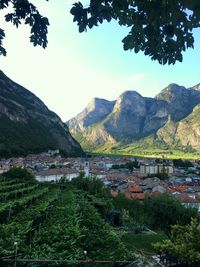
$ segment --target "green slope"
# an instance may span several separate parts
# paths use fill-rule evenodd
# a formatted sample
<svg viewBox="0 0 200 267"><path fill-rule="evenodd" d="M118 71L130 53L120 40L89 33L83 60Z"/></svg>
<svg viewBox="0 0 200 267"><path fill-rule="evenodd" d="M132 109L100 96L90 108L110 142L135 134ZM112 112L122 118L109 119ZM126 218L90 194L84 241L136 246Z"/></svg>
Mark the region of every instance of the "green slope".
<svg viewBox="0 0 200 267"><path fill-rule="evenodd" d="M11 80L0 70L0 157L6 157L15 156L44 151L51 149L59 149L64 151L66 155L80 155L84 153L79 145L71 136L67 127L55 113L49 110L39 98L29 91Z"/></svg>

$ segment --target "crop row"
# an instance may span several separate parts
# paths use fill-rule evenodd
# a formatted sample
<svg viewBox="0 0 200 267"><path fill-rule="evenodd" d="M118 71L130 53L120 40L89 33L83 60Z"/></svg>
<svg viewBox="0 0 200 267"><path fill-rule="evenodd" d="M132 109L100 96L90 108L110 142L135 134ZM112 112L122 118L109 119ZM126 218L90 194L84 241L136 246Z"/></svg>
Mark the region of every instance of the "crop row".
<svg viewBox="0 0 200 267"><path fill-rule="evenodd" d="M75 254L77 258L82 256L82 252L78 246L81 236L78 223L79 223L79 216L77 213L77 206L74 194L69 191L63 191L56 204L53 209L51 209L47 218L37 230L33 232L31 239L29 240L30 244L26 247L25 251L27 257L35 258L33 257L45 258L64 259L73 258Z"/></svg>
<svg viewBox="0 0 200 267"><path fill-rule="evenodd" d="M17 199L4 202L0 204L0 223L7 221L11 218L10 217L19 212L30 205L36 200L41 197L49 191L48 187L42 187L38 188L33 192L29 193L29 194Z"/></svg>
<svg viewBox="0 0 200 267"><path fill-rule="evenodd" d="M0 186L8 185L15 184L19 183L21 181L17 179L12 179L12 180L5 177L0 176Z"/></svg>
<svg viewBox="0 0 200 267"><path fill-rule="evenodd" d="M0 185L0 194L3 193L7 192L8 191L12 190L12 191L17 189L27 187L31 185L28 183L22 182L17 183L8 185Z"/></svg>
<svg viewBox="0 0 200 267"><path fill-rule="evenodd" d="M33 190L37 188L38 186L39 188L39 184L35 184L24 188L17 189L9 192L1 193L0 196L0 201L5 200L7 200L15 198L15 199L24 195L31 192Z"/></svg>
<svg viewBox="0 0 200 267"><path fill-rule="evenodd" d="M4 239L0 247L0 251L4 251L1 255L10 255L13 251L13 242L19 242L21 247L25 246L26 241L29 233L29 240L31 236L31 232L35 230L38 226L38 222L45 220L47 218L48 210L53 207L56 202L58 198L59 190L54 188L40 198L35 201L32 205L30 205L28 209L25 208L14 217L11 222L0 225L0 236L4 235Z"/></svg>

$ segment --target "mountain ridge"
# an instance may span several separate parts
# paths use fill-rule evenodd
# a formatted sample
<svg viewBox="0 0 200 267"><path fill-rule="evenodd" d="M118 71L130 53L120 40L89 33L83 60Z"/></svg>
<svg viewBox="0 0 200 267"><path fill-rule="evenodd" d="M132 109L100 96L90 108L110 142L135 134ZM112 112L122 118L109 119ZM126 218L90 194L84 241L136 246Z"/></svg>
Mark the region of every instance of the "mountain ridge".
<svg viewBox="0 0 200 267"><path fill-rule="evenodd" d="M57 114L49 110L45 104L35 95L31 92L13 81L9 78L0 70L0 155L5 157L17 154L24 154L46 150L51 148L54 149L58 148L68 154L79 155L83 153L82 149L76 140L70 135L68 128L61 120Z"/></svg>
<svg viewBox="0 0 200 267"><path fill-rule="evenodd" d="M114 145L127 145L132 143L136 143L150 136L153 136L154 142L159 144L161 142L169 147L179 147L177 146L185 147L190 146L195 149L200 148L194 141L183 142L181 135L181 131L185 132L182 125L180 122L194 112L194 108L200 103L200 83L194 86L189 88L172 83L167 86L158 94L154 98L144 97L135 91L125 91L114 101L112 110L102 119L96 113L95 123L90 123L83 129L76 131L76 128L71 124L71 120L68 121L69 128L75 138L80 141L80 142L84 149L95 150L102 146L103 147ZM77 117L73 117L73 124L77 125L82 123L81 120L77 120ZM83 112L79 112L79 118L84 116ZM200 144L200 140L196 137L195 141L198 139Z"/></svg>

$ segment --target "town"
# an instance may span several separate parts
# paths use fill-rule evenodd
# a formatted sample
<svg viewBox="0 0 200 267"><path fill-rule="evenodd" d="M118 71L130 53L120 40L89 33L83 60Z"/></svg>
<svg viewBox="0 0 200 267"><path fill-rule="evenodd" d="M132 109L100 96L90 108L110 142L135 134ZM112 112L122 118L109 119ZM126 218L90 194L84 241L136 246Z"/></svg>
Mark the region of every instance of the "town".
<svg viewBox="0 0 200 267"><path fill-rule="evenodd" d="M5 172L14 167L20 167L25 168L34 175L39 182L59 182L61 178L71 181L71 179L77 177L81 174L86 177L91 176L102 180L105 186L110 189L111 195L116 196L120 193L124 194L128 199L137 199L142 201L146 197L166 193L170 194L181 202L185 206L196 207L200 213L200 160L168 160L163 157L159 159L151 158L139 158L122 156L115 157L106 155L90 155L86 157L66 158L61 157L59 150L51 150L40 154L31 154L25 157L21 157L5 159L0 160L0 174Z"/></svg>

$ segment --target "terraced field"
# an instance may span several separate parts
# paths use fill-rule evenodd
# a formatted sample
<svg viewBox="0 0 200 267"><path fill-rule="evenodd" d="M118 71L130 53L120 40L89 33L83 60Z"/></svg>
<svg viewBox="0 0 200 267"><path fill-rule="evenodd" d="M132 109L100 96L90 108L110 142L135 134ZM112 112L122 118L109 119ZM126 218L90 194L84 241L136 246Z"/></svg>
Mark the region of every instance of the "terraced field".
<svg viewBox="0 0 200 267"><path fill-rule="evenodd" d="M46 186L36 183L28 182L22 182L19 180L10 180L6 181L5 178L0 178L0 246L0 256L8 256L13 254L13 246L14 242L18 242L20 251L24 252L28 242L27 238L33 230L38 227L37 223L42 223L49 209L56 201L58 197L59 192L59 188L50 188Z"/></svg>
<svg viewBox="0 0 200 267"><path fill-rule="evenodd" d="M89 259L106 259L115 260L126 259L130 256L117 234L113 231L111 226L103 220L101 216L83 191L79 190L71 185L50 184L46 185L35 182L26 182L22 180L10 180L0 176L0 258L14 255L14 242L17 242L18 250L17 252L18 258L38 259L70 260L73 262L84 258L84 251L87 250Z"/></svg>

